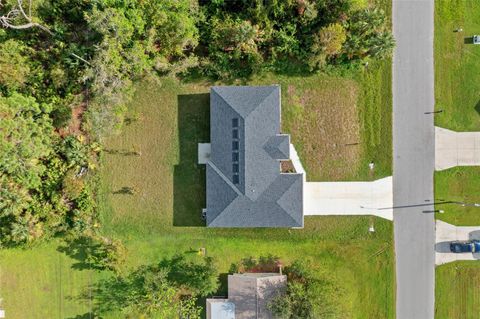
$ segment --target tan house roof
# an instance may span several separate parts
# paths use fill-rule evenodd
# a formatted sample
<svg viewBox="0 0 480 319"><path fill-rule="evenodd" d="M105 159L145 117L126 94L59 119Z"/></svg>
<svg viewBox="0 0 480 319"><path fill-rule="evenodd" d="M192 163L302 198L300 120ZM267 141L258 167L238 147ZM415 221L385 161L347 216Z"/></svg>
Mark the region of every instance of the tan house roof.
<svg viewBox="0 0 480 319"><path fill-rule="evenodd" d="M234 274L228 276L228 298L221 301L225 303L230 303L234 305L235 319L274 319L268 308L269 302L276 296L285 292L287 281L287 276L275 273L246 273L242 274ZM216 299L207 299L207 309L212 304ZM212 316L208 316L207 310L207 319L224 319L222 318L216 318Z"/></svg>

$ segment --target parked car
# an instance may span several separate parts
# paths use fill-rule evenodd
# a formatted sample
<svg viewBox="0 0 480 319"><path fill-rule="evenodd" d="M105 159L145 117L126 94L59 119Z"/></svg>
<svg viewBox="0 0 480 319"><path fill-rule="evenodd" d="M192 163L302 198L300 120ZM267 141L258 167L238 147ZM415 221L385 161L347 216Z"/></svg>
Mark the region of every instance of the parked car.
<svg viewBox="0 0 480 319"><path fill-rule="evenodd" d="M480 241L476 240L471 240L473 241L459 241L451 242L450 245L450 251L454 253L473 253L480 252Z"/></svg>
<svg viewBox="0 0 480 319"><path fill-rule="evenodd" d="M478 35L474 35L473 38L473 44L480 44L480 36Z"/></svg>

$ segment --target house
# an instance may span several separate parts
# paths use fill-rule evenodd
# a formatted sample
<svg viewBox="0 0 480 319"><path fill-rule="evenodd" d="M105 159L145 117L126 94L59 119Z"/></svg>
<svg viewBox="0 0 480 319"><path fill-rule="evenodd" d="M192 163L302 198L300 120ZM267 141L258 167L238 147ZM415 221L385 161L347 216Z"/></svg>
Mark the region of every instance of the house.
<svg viewBox="0 0 480 319"><path fill-rule="evenodd" d="M207 319L272 319L274 318L268 308L269 303L273 301L275 297L285 292L287 283L287 276L276 273L245 273L243 274L234 274L228 276L228 298L220 299L207 299Z"/></svg>
<svg viewBox="0 0 480 319"><path fill-rule="evenodd" d="M212 227L303 227L303 169L297 170L289 159L293 147L290 143L290 136L281 132L281 102L280 85L272 86L220 86L212 87L210 95L210 143L207 147L209 154L205 155L207 194L205 215L207 226Z"/></svg>

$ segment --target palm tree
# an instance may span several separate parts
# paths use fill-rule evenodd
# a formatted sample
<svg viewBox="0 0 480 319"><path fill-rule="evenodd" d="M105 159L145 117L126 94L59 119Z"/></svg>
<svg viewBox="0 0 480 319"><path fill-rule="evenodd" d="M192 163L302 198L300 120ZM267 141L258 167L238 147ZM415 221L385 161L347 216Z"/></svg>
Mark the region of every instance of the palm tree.
<svg viewBox="0 0 480 319"><path fill-rule="evenodd" d="M369 55L375 58L381 59L386 57L391 56L393 49L395 46L395 41L392 34L388 32L383 32L372 38L368 40Z"/></svg>

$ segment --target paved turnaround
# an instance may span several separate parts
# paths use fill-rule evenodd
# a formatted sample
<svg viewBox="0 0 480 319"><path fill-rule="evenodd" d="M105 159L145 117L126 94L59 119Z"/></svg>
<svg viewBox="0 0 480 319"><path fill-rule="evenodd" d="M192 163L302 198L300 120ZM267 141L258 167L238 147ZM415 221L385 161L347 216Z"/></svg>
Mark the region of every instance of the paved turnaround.
<svg viewBox="0 0 480 319"><path fill-rule="evenodd" d="M433 202L434 140L433 114L424 114L433 111L434 103L433 27L434 0L421 0L415 1L393 0L393 27L396 44L393 63L393 150L394 155L393 190L395 243L396 259L396 309L397 319L434 319L434 301L435 233L434 214L427 212L432 210L432 206L425 206Z"/></svg>

